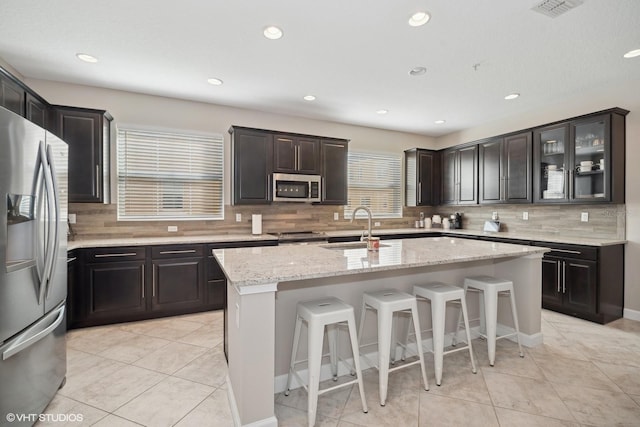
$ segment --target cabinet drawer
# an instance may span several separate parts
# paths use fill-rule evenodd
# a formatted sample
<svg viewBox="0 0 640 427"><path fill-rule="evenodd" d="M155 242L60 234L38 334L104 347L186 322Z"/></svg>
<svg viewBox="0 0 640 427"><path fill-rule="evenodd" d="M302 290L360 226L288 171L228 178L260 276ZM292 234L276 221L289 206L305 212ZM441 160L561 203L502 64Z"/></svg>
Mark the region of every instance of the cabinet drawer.
<svg viewBox="0 0 640 427"><path fill-rule="evenodd" d="M573 258L596 261L598 258L598 247L574 245L539 242L533 242L533 246L547 247L551 249L551 252L546 253L545 256L553 256L567 258Z"/></svg>
<svg viewBox="0 0 640 427"><path fill-rule="evenodd" d="M154 259L173 258L188 257L199 257L203 256L203 245L199 244L195 244L191 245L178 245L156 246L151 247L151 257Z"/></svg>
<svg viewBox="0 0 640 427"><path fill-rule="evenodd" d="M144 260L146 256L146 247L133 246L135 247L117 247L97 248L93 248L86 251L86 257L85 261L88 263L105 262L140 260Z"/></svg>

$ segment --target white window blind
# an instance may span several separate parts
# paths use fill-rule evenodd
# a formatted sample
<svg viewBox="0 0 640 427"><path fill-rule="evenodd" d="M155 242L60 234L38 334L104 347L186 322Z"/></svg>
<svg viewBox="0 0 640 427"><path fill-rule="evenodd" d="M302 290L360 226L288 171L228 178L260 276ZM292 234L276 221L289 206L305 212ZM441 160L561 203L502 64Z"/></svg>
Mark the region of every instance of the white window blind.
<svg viewBox="0 0 640 427"><path fill-rule="evenodd" d="M373 216L377 218L397 218L402 217L401 155L352 151L348 152L348 204L344 210L345 218L351 218L354 209L359 206L367 206L371 211ZM358 211L356 218L366 218L366 212Z"/></svg>
<svg viewBox="0 0 640 427"><path fill-rule="evenodd" d="M118 128L117 139L118 199L118 219L129 220L152 220L223 219L223 137L219 135L193 135L127 128Z"/></svg>

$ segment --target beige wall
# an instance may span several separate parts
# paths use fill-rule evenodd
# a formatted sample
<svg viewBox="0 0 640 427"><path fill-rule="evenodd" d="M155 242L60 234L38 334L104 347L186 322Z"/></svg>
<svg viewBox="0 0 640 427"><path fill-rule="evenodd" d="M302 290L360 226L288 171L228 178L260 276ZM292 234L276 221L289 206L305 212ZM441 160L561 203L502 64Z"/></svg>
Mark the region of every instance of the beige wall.
<svg viewBox="0 0 640 427"><path fill-rule="evenodd" d="M231 125L238 125L351 139L350 148L360 150L399 152L412 147L440 148L471 141L613 107L620 107L632 111L627 117L627 153L626 236L629 242L626 248L626 287L625 298L626 316L640 319L640 252L640 184L640 141L640 99L633 88L621 88L591 95L586 99L577 94L566 102L559 102L544 109L510 117L438 138L286 116L262 112L152 96L120 91L30 79L26 79L26 83L51 103L105 109L115 117L117 123L123 123L166 128L191 130L224 134L226 144L225 163L228 169L230 163L228 130ZM323 208L319 215L311 215L301 221L313 221L306 224L331 221L333 208ZM412 223L416 210L405 210L406 219L385 224L394 227ZM268 215L271 209L276 216L273 221L280 223L282 218L278 208L265 208ZM229 203L230 186L227 178L225 189L225 201ZM343 222L327 224L329 228L341 228L347 225ZM118 225L111 213L109 223L117 229ZM202 224L206 228L220 229L221 225ZM297 227L301 225L290 216L286 217ZM536 208L544 216L546 208ZM243 212L251 211L251 208L243 208ZM92 207L88 206L83 210L90 211ZM640 88L639 79L635 89ZM516 213L520 207L513 209Z"/></svg>
<svg viewBox="0 0 640 427"><path fill-rule="evenodd" d="M556 103L543 110L508 118L437 138L437 146L441 148L497 135L614 107L620 107L630 111L626 118L626 236L628 243L625 249L625 316L640 320L640 249L640 96L640 78L633 86L604 91L584 97L578 94L569 101Z"/></svg>

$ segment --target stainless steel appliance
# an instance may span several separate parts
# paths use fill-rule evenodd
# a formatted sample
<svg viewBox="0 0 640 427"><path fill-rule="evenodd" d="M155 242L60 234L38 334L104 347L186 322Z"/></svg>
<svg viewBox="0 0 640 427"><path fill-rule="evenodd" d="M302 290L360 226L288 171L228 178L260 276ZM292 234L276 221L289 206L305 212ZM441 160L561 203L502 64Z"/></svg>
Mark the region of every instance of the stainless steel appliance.
<svg viewBox="0 0 640 427"><path fill-rule="evenodd" d="M49 403L64 381L66 373L65 321L67 241L66 237L68 149L67 144L52 134L4 108L0 108L0 195L4 200L0 215L0 426L33 425L42 411Z"/></svg>
<svg viewBox="0 0 640 427"><path fill-rule="evenodd" d="M321 202L321 176L317 175L290 174L274 173L272 178L273 186L273 201L302 202Z"/></svg>

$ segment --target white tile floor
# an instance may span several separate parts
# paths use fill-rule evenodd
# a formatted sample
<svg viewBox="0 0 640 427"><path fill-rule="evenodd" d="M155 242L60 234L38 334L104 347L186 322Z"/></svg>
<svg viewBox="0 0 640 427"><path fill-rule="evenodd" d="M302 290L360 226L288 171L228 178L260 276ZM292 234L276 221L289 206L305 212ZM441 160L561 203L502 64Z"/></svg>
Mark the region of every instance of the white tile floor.
<svg viewBox="0 0 640 427"><path fill-rule="evenodd" d="M427 392L421 388L418 366L393 373L390 378L389 395L385 408L378 405L377 372L371 369L364 373L369 413L362 414L357 386L320 396L317 425L325 426L640 426L640 323L622 319L603 326L543 310L544 345L525 349L525 358L519 358L515 343L499 340L495 367L488 367L485 342L478 340L473 341L479 367L477 375L470 373L467 353L459 352L446 357L442 386L435 386L431 354L426 355L431 390ZM209 312L198 314L70 331L68 335L68 382L45 411L51 414L82 414L83 422L69 422L73 426L232 426L225 383L226 367L222 350L222 312ZM276 413L281 426L306 426L306 395L297 389L288 396L275 395Z"/></svg>

